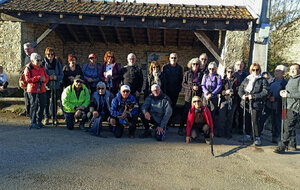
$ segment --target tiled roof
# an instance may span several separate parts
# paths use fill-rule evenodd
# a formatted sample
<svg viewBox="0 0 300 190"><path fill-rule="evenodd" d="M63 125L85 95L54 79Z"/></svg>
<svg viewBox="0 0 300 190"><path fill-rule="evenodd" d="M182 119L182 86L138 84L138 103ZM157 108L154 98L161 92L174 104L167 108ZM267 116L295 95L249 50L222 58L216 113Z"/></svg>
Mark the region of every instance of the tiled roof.
<svg viewBox="0 0 300 190"><path fill-rule="evenodd" d="M145 17L181 18L211 19L231 19L252 20L254 19L249 12L246 7L240 6L208 6L198 5L156 4L134 3L120 3L97 1L92 2L88 1L76 2L78 1L69 1L65 2L60 0L10 0L0 5L0 11L6 11L35 12L61 14L76 14L97 15L120 16Z"/></svg>

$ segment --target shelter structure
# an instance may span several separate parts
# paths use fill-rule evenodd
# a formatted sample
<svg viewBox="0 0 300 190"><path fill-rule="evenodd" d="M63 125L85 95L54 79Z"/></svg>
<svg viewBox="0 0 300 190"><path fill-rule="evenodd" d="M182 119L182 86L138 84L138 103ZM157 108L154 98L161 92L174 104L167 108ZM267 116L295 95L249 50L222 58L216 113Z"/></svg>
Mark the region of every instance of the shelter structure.
<svg viewBox="0 0 300 190"><path fill-rule="evenodd" d="M16 76L16 70L22 67L24 54L22 44L26 42L34 42L36 51L43 56L44 49L48 46L54 47L56 54L66 62L66 58L69 53L73 53L79 58L78 62L82 64L87 61L88 53L95 53L98 57L98 62L102 63L105 52L109 50L114 51L118 62L126 65L126 55L132 52L136 54L138 63L146 72L150 59L158 59L162 64L167 62L167 55L172 52L178 53L179 59L178 63L185 67L188 61L204 52L209 55L209 61L215 61L224 66L228 64L224 58L227 52L226 43L227 32L234 31L244 31L249 30L249 26L255 25L255 20L246 8L242 6L226 6L162 4L128 3L99 1L69 0L1 0L0 5L0 27L1 31L0 38L0 46L2 50L0 56L0 64L4 65L11 80Z"/></svg>

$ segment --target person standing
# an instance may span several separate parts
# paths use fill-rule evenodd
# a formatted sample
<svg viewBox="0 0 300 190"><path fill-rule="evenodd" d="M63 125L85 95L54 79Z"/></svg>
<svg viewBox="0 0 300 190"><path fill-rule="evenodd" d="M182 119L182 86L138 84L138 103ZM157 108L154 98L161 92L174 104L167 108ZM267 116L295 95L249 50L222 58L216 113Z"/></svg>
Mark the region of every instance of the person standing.
<svg viewBox="0 0 300 190"><path fill-rule="evenodd" d="M96 55L92 53L88 56L89 62L89 63L83 65L83 74L86 86L90 89L92 95L96 90L96 86L97 84L100 80L100 67L96 62Z"/></svg>
<svg viewBox="0 0 300 190"><path fill-rule="evenodd" d="M178 64L177 65L178 57L176 53L171 53L169 57L169 63L163 66L163 73L165 77L166 81L166 86L165 91L166 95L170 98L172 107L173 113L171 117L172 119L174 116L176 105L178 98L179 94L182 88L183 72L183 71L182 67ZM171 119L172 120L171 118L169 121L169 123Z"/></svg>
<svg viewBox="0 0 300 190"><path fill-rule="evenodd" d="M139 102L139 97L142 90L143 82L143 75L142 71L140 67L136 65L136 58L135 54L131 53L127 56L127 58L128 64L122 68L120 74L121 80L121 84L123 85L127 85L129 86L131 90L131 94L136 98L137 102Z"/></svg>
<svg viewBox="0 0 300 190"><path fill-rule="evenodd" d="M261 76L261 68L259 64L253 63L250 67L250 75L246 77L240 86L238 93L242 100L241 106L246 106L245 125L245 130L246 134L244 136L244 141L251 141L251 133L254 138L254 145L261 146L261 138L260 140L262 123L260 121L262 116L262 112L269 90L269 86L267 80Z"/></svg>
<svg viewBox="0 0 300 190"><path fill-rule="evenodd" d="M233 67L227 67L226 70L223 81L222 82L222 87L220 105L219 115L218 124L218 134L227 138L231 138L232 136L232 130L233 114L237 106L236 97L238 96L237 91L238 93L238 83L237 79L233 75L234 71Z"/></svg>
<svg viewBox="0 0 300 190"><path fill-rule="evenodd" d="M81 68L80 65L77 64L77 57L75 55L71 54L69 54L68 57L68 65L65 65L63 68L64 77L63 78L63 85L64 87L68 87L68 86L73 84L74 82L74 78L78 75L83 76L83 73Z"/></svg>
<svg viewBox="0 0 300 190"><path fill-rule="evenodd" d="M264 115L262 116L261 123L265 125L266 121L270 115L272 115L271 119L272 129L272 143L278 143L281 132L281 118L282 114L281 110L282 108L282 99L280 95L280 91L285 89L287 82L283 77L286 70L286 67L283 65L278 65L275 69L274 73L275 77L271 79L270 80L270 89L269 93L264 110Z"/></svg>
<svg viewBox="0 0 300 190"><path fill-rule="evenodd" d="M202 53L199 57L199 59L200 63L199 68L203 75L206 74L208 74L209 73L208 68L208 63L207 65L208 61L208 57L206 53Z"/></svg>
<svg viewBox="0 0 300 190"><path fill-rule="evenodd" d="M30 102L30 116L31 120L30 123L30 127L36 128L38 129L44 126L41 122L43 117L43 115L44 107L46 103L46 91L45 84L48 82L49 78L42 63L42 60L40 55L36 53L32 53L30 57L31 57L31 62L26 67L24 72L26 81L27 83L27 90Z"/></svg>
<svg viewBox="0 0 300 190"><path fill-rule="evenodd" d="M23 74L26 67L31 62L30 57L31 55L34 51L33 45L30 43L28 42L24 44L23 47L25 54L26 54L24 59L23 68L21 70L22 76L20 77L23 77ZM24 87L22 87L24 90L24 94L25 110L21 113L18 115L25 116L29 116L30 112L30 103L29 96L27 90L27 84L25 84ZM24 78L25 80L25 75Z"/></svg>
<svg viewBox="0 0 300 190"><path fill-rule="evenodd" d="M106 83L106 86L109 91L114 95L116 95L117 94L119 90L120 80L120 72L121 68L119 63L116 62L116 58L114 52L110 51L108 51L105 53L104 60L104 64L102 64L101 69L100 77L101 81Z"/></svg>
<svg viewBox="0 0 300 190"><path fill-rule="evenodd" d="M191 105L192 97L197 96L201 97L202 96L202 92L201 83L203 76L203 74L199 68L200 66L201 61L197 58L193 58L188 62L187 67L191 70L185 71L183 79L182 86L185 90L185 100L184 109L183 113L181 117L181 121L180 126L178 130L178 134L182 136L184 135L183 131L184 127L184 125L186 122L188 113L191 107Z"/></svg>
<svg viewBox="0 0 300 190"><path fill-rule="evenodd" d="M293 151L297 151L296 132L296 125L299 117L300 109L300 65L298 64L293 64L290 68L290 75L291 77L288 82L286 86L286 90L282 90L280 91L280 95L283 99L283 101L286 101L286 110L283 110L283 115L285 118L283 128L283 137L282 135L281 140L278 144L278 145L274 151L276 153L284 153L286 149Z"/></svg>
<svg viewBox="0 0 300 190"><path fill-rule="evenodd" d="M42 63L45 68L46 72L49 77L49 81L46 85L46 104L44 113L45 115L45 119L44 123L45 125L49 125L49 120L50 116L49 109L51 108L52 115L54 123L52 125L57 124L57 102L60 98L60 85L62 81L63 77L63 74L62 67L57 59L55 59L55 52L53 48L48 46L45 50L45 57L42 62Z"/></svg>
<svg viewBox="0 0 300 190"><path fill-rule="evenodd" d="M4 73L3 68L4 67L0 66L0 90L4 90L3 89L7 88L8 84L7 79L7 75Z"/></svg>

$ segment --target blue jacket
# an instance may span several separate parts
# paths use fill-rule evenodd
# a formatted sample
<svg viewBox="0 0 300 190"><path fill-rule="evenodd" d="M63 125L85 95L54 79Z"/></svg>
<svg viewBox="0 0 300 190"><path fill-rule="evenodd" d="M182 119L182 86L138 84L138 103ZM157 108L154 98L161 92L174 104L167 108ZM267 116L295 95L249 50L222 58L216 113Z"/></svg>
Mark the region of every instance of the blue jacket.
<svg viewBox="0 0 300 190"><path fill-rule="evenodd" d="M136 101L135 97L130 94L126 100L124 101L123 102L121 94L119 91L116 96L112 101L111 108L111 115L114 117L120 116L123 112L124 110L124 106L130 104L134 104L134 108L131 110L131 114L133 115L138 114L138 105Z"/></svg>
<svg viewBox="0 0 300 190"><path fill-rule="evenodd" d="M84 79L86 82L88 77L93 79L92 85L91 83L92 87L95 87L100 80L100 66L97 64L94 65L94 68L91 67L91 64L84 64L82 68Z"/></svg>
<svg viewBox="0 0 300 190"><path fill-rule="evenodd" d="M99 91L95 91L93 94L92 103L93 108L94 106L94 110L98 111L103 102L100 102L100 96L98 92ZM107 89L104 96L104 98L105 102L109 111L111 111L111 103L114 97L113 94L111 94Z"/></svg>

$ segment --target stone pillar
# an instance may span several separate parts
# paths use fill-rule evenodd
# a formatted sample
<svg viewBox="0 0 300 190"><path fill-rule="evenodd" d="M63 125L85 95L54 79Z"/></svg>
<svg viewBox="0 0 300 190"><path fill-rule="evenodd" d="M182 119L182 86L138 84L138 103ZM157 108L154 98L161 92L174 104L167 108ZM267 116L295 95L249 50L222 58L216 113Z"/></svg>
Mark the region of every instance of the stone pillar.
<svg viewBox="0 0 300 190"><path fill-rule="evenodd" d="M4 71L7 75L9 86L16 86L18 85L19 71L21 68L21 54L22 50L21 37L21 23L19 22L4 21L0 21L0 65L4 66Z"/></svg>

